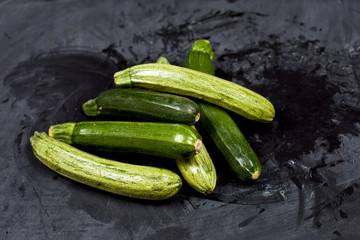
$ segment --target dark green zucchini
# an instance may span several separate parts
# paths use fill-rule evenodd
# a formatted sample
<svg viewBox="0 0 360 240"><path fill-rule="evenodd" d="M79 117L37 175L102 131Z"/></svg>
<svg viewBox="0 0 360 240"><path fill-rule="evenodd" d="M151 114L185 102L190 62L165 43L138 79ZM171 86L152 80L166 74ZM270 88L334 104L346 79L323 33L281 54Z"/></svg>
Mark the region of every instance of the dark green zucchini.
<svg viewBox="0 0 360 240"><path fill-rule="evenodd" d="M187 98L171 94L157 92L143 89L129 88L119 88L105 91L101 93L94 99L88 100L82 107L85 114L89 116L110 115L128 117L136 119L151 121L185 123L183 124L194 125L200 118L199 108L195 102Z"/></svg>
<svg viewBox="0 0 360 240"><path fill-rule="evenodd" d="M202 116L200 121L211 137L222 154L229 164L231 168L240 179L244 180L254 180L258 178L261 172L261 166L257 156L236 124L225 110L212 104L204 102L199 102L200 111ZM193 44L192 48L184 63L188 67L198 71L202 71L210 74L214 74L212 49L209 42L205 40L199 40Z"/></svg>
<svg viewBox="0 0 360 240"><path fill-rule="evenodd" d="M30 139L31 144L34 154L41 162L54 171L64 176L81 183L103 190L113 193L129 197L152 200L161 200L169 198L176 194L180 190L182 183L180 177L170 170L160 168L145 166L134 165L106 159L98 157L80 150L65 143L61 142L49 137L46 133L41 133L35 132Z"/></svg>
<svg viewBox="0 0 360 240"><path fill-rule="evenodd" d="M199 153L202 147L202 142L198 133L188 125L172 123L135 122L108 121L88 121L90 122L67 123L50 126L49 131L49 136L77 147L83 147L96 150L127 152L146 154L175 159L187 159Z"/></svg>

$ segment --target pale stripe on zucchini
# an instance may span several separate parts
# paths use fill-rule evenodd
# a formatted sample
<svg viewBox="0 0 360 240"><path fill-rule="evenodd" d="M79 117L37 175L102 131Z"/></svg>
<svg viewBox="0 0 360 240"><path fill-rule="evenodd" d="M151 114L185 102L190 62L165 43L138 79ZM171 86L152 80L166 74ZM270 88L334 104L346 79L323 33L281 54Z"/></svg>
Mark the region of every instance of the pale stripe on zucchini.
<svg viewBox="0 0 360 240"><path fill-rule="evenodd" d="M89 186L113 193L129 197L142 199L155 200L163 200L171 197L177 193L180 189L182 184L180 177L172 171L165 169L147 166L135 165L104 159L82 151L67 144L51 138L45 133L41 133L35 132L30 140L34 154L41 162L54 171L66 177Z"/></svg>

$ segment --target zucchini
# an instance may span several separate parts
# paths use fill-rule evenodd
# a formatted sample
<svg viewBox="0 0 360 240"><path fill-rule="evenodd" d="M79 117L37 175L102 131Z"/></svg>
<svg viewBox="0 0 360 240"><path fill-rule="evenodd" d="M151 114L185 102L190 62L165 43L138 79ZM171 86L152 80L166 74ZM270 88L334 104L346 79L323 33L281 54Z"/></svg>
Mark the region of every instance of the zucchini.
<svg viewBox="0 0 360 240"><path fill-rule="evenodd" d="M212 104L204 102L198 102L202 117L200 121L209 134L237 177L243 180L254 180L258 178L261 172L261 166L257 156L236 124L225 110ZM212 49L210 43L205 40L199 40L193 44L192 49L185 61L184 65L188 64L188 67L192 68L195 70L206 72L210 74L214 72L213 62Z"/></svg>
<svg viewBox="0 0 360 240"><path fill-rule="evenodd" d="M146 154L175 159L186 159L200 152L202 146L202 142L199 134L188 125L172 123L135 122L116 121L89 121L85 122L80 122L76 123L72 122L50 126L49 131L49 136L77 147L82 147L97 150L128 152Z"/></svg>
<svg viewBox="0 0 360 240"><path fill-rule="evenodd" d="M151 64L140 64L115 73L114 76L116 86L121 87L140 87L158 91L172 93L201 99L235 112L251 120L255 120L261 122L269 122L273 120L275 113L274 107L267 99L252 91L233 82L216 77L209 74L186 68L167 64L160 64L155 63Z"/></svg>
<svg viewBox="0 0 360 240"><path fill-rule="evenodd" d="M215 188L217 179L216 170L212 160L207 150L203 144L202 150L199 153L188 159L176 159L176 163L181 173L185 180L192 188L201 193L207 195L213 192ZM170 64L166 58L162 57L162 64ZM194 126L191 127L196 130ZM160 58L157 62L159 63Z"/></svg>
<svg viewBox="0 0 360 240"><path fill-rule="evenodd" d="M185 123L183 124L194 125L200 118L199 108L195 102L187 98L180 96L141 89L131 88L118 88L108 90L101 93L94 99L91 99L84 103L82 107L84 112L88 116L96 116L105 115L129 117L150 121L170 122Z"/></svg>
<svg viewBox="0 0 360 240"><path fill-rule="evenodd" d="M66 177L86 185L94 187L102 190L121 195L134 198L152 200L162 200L170 198L180 190L182 183L181 178L173 172L169 170L155 167L135 165L104 159L82 151L67 144L51 138L45 133L41 133L35 132L30 140L33 151L36 157L45 165L52 170Z"/></svg>

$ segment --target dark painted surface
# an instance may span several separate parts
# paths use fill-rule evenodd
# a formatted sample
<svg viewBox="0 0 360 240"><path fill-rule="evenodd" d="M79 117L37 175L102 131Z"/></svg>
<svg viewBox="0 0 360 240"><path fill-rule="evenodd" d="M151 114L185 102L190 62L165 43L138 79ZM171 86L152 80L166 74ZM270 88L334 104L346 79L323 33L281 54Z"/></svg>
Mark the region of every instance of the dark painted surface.
<svg viewBox="0 0 360 240"><path fill-rule="evenodd" d="M0 153L0 239L141 239L272 239L358 239L360 220L360 164L359 159L360 133L360 40L359 36L360 5L353 1L297 1L290 4L286 1L198 1L123 1L1 1L0 6L1 51L0 60L1 83L0 102ZM201 196L185 184L179 194L165 202L147 202L120 197L87 187L64 178L49 170L34 157L28 141L34 130L46 131L50 124L88 119L81 111L82 102L113 86L112 74L119 69L139 63L154 62L162 54L174 64L181 64L192 43L199 38L209 39L214 47L216 75L241 84L260 93L272 101L276 109L276 119L270 124L254 123L233 115L259 157L264 169L259 180L249 185L236 179L203 133L204 140L212 154L218 175L218 184L214 194L208 197ZM166 167L178 172L173 162L130 155L109 155L113 159Z"/></svg>

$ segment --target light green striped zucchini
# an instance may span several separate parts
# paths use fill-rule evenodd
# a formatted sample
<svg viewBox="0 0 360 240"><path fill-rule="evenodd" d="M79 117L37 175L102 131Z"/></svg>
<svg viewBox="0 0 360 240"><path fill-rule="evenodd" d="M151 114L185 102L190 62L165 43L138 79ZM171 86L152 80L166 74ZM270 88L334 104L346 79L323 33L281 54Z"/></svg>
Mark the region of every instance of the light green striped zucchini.
<svg viewBox="0 0 360 240"><path fill-rule="evenodd" d="M200 121L209 134L237 177L241 178L243 180L254 180L258 178L261 172L261 165L257 156L249 144L237 125L225 110L212 104L204 102L199 102L198 104L201 111L201 119ZM185 61L184 65L195 70L206 72L210 74L214 74L212 48L210 42L203 40L199 40L193 44L192 49Z"/></svg>
<svg viewBox="0 0 360 240"><path fill-rule="evenodd" d="M233 82L216 77L209 74L186 68L167 64L160 64L154 63L152 64L140 64L115 73L114 76L116 86L121 87L140 87L154 90L162 92L167 92L197 98L217 105L241 115L251 120L255 120L261 122L268 122L272 121L275 115L275 111L273 105L264 97L252 91Z"/></svg>
<svg viewBox="0 0 360 240"><path fill-rule="evenodd" d="M30 140L33 151L36 157L44 164L52 170L66 177L86 185L90 186L113 193L129 197L141 199L156 200L162 200L170 198L178 192L182 186L182 182L180 177L172 171L165 169L147 166L134 165L106 159L98 157L80 150L67 144L49 137L46 133L41 133L35 132Z"/></svg>
<svg viewBox="0 0 360 240"><path fill-rule="evenodd" d="M197 154L193 156L188 159L176 159L176 163L182 175L187 183L194 189L201 193L206 195L212 193L216 187L216 183L217 179L216 170L212 160L207 150L203 144L201 151ZM164 64L170 64L166 58L162 57L161 61L163 65ZM191 127L196 130L194 126ZM156 62L158 63L160 59Z"/></svg>

